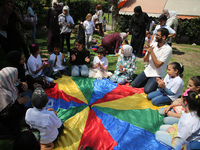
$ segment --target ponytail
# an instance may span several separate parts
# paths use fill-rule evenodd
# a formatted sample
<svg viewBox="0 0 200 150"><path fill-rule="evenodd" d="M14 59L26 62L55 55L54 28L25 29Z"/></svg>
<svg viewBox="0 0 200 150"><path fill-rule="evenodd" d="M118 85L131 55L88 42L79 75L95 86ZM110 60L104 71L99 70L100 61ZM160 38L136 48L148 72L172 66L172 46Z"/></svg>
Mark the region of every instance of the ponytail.
<svg viewBox="0 0 200 150"><path fill-rule="evenodd" d="M178 70L178 75L182 78L183 77L184 65L180 63L176 62L173 62L168 65L171 65L174 70Z"/></svg>

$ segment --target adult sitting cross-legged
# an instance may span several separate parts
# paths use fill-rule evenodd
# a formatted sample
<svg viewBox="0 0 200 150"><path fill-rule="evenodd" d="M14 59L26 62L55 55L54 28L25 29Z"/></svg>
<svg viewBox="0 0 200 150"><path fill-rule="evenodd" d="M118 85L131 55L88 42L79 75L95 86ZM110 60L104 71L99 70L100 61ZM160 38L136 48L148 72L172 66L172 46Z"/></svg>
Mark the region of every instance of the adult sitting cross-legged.
<svg viewBox="0 0 200 150"><path fill-rule="evenodd" d="M156 35L156 42L151 45L146 45L145 48L147 52L143 59L145 63L146 61L147 63L147 65L144 71L136 77L132 84L132 87L141 88L139 87L144 87L144 92L147 94L151 92L156 90L158 86L156 79L158 77L162 78L164 77L167 66L172 53L172 49L165 41L169 34L168 30L164 28L159 28Z"/></svg>

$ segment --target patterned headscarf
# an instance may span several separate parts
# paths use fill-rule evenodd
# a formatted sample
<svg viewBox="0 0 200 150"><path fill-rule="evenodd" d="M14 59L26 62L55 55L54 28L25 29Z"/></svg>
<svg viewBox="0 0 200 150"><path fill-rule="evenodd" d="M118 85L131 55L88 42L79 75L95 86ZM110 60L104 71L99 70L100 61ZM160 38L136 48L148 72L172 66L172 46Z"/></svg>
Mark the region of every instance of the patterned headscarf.
<svg viewBox="0 0 200 150"><path fill-rule="evenodd" d="M7 68L3 68L0 72L0 111L2 111L5 107L11 103L14 103L18 96L18 90L15 86L14 84L17 80L18 74L17 68L9 67L5 67Z"/></svg>

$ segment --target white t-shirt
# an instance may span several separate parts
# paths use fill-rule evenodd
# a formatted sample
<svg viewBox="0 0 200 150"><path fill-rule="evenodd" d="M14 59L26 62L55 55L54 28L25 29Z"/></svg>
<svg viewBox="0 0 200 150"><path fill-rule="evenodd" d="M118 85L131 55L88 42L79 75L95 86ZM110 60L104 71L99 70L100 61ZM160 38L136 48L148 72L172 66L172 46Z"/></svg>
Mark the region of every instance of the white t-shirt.
<svg viewBox="0 0 200 150"><path fill-rule="evenodd" d="M157 25L154 30L153 33L154 35L157 34L157 30L161 28L166 28L169 32L169 34L173 34L176 33L170 26L166 25L165 26ZM152 42L153 44L155 41L155 35L154 38Z"/></svg>
<svg viewBox="0 0 200 150"><path fill-rule="evenodd" d="M99 23L102 23L103 21L103 17L102 19L103 13L103 11L102 10L98 10L97 12Z"/></svg>
<svg viewBox="0 0 200 150"><path fill-rule="evenodd" d="M189 113L183 113L180 118L178 123L178 127L177 136L178 137L182 138L185 142L185 140L189 141L193 141L196 140L200 141L200 120L196 113L197 112L191 112Z"/></svg>
<svg viewBox="0 0 200 150"><path fill-rule="evenodd" d="M83 23L83 24L85 28L85 33L88 34L92 34L93 33L93 29L95 26L93 21L89 21L85 20Z"/></svg>
<svg viewBox="0 0 200 150"><path fill-rule="evenodd" d="M29 58L28 59L27 63L28 67L28 69L33 78L35 78L42 74L42 70L36 74L32 73L39 69L42 65L42 62L40 54L37 55L37 58L36 58L31 54Z"/></svg>
<svg viewBox="0 0 200 150"><path fill-rule="evenodd" d="M164 63L160 68L156 68L156 67L152 59L151 55L149 56L149 60L147 64L147 66L144 71L145 75L148 77L159 77L163 78L165 74L167 66L169 62L172 52L172 48L166 43L161 47L159 49L157 45L158 43L156 42L152 44L151 44L154 48L153 50L156 57L158 61L160 61ZM146 54L147 56L147 53Z"/></svg>
<svg viewBox="0 0 200 150"><path fill-rule="evenodd" d="M95 65L99 63L99 61L101 65L104 64L102 65L107 67L108 65L108 61L106 57L104 57L101 59L100 60L98 56L95 56L93 60L93 65ZM100 70L101 70L100 67L96 67L98 68L94 68Z"/></svg>
<svg viewBox="0 0 200 150"><path fill-rule="evenodd" d="M73 18L69 15L66 16L66 22L64 23L69 24L73 24L74 26L74 23ZM65 18L62 16L61 16L58 18L58 22L62 22L64 18L65 21ZM71 28L68 28L67 32L71 32ZM62 27L61 26L61 28L62 28Z"/></svg>
<svg viewBox="0 0 200 150"><path fill-rule="evenodd" d="M167 95L172 101L176 100L181 94L184 84L184 83L181 77L179 76L178 76L174 78L170 78L172 77L167 74L164 79L165 84L166 88L171 90L174 94L175 95Z"/></svg>
<svg viewBox="0 0 200 150"><path fill-rule="evenodd" d="M53 67L53 70L56 71L65 69L65 66L62 65L62 60L61 62L62 56L62 54L61 51L57 57L57 59L55 67ZM56 56L53 52L50 56L50 60L51 59L55 61L56 57ZM64 61L65 62L66 62L65 58Z"/></svg>
<svg viewBox="0 0 200 150"><path fill-rule="evenodd" d="M61 127L62 123L62 121L55 115L53 111L48 111L44 109L30 108L29 108L26 113L25 118L26 123L32 128L38 129L40 132L41 140L40 138L40 143L45 144L51 143L52 142L57 138L58 134L58 128Z"/></svg>

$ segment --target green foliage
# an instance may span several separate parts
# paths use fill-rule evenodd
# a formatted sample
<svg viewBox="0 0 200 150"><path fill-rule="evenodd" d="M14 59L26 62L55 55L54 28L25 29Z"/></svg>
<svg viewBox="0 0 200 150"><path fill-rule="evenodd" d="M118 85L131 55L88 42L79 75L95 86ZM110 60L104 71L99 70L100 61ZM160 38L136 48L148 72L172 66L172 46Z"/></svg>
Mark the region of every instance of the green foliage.
<svg viewBox="0 0 200 150"><path fill-rule="evenodd" d="M185 19L184 20L182 19L177 20L179 21L178 33L177 37L185 36L189 36L191 38L188 40L193 41L196 39L200 39L200 18L196 18L192 19L189 19L191 20Z"/></svg>
<svg viewBox="0 0 200 150"><path fill-rule="evenodd" d="M129 24L130 22L129 21L131 20L131 16L127 15L120 15L118 19L118 24L119 30L124 31L129 28Z"/></svg>

